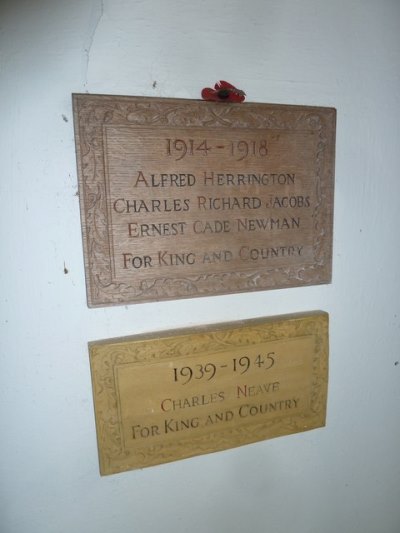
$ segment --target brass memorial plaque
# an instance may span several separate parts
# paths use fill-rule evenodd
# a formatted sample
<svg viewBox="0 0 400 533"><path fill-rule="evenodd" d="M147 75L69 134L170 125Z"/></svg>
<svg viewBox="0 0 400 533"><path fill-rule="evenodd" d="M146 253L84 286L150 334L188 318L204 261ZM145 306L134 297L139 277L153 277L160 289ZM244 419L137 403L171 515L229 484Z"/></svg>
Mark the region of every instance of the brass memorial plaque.
<svg viewBox="0 0 400 533"><path fill-rule="evenodd" d="M331 279L332 229L334 176L335 110L330 108L261 104L256 103L228 104L191 100L75 94L73 98L79 185L88 303L90 307L328 283Z"/></svg>
<svg viewBox="0 0 400 533"><path fill-rule="evenodd" d="M270 438L305 431L325 425L328 372L328 314L321 312L286 317L266 318L202 328L95 342L89 344L100 468L102 475L159 464L226 449Z"/></svg>

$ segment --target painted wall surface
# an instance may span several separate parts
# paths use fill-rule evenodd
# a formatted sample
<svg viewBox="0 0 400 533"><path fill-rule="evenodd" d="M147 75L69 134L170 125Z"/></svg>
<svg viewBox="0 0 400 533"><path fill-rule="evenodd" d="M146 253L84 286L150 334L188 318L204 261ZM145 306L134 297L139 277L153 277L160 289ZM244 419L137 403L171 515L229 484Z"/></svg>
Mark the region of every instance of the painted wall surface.
<svg viewBox="0 0 400 533"><path fill-rule="evenodd" d="M241 533L246 531L276 533L398 533L400 529L400 260L398 225L400 189L400 2L396 0L196 0L2 0L0 7L1 197L1 241L0 531L7 533L133 533ZM86 305L71 100L71 92L198 98L201 88L225 78L246 91L249 101L329 106L338 108L333 279L331 285L89 310ZM330 386L326 428L157 467L99 478L87 341L109 337L316 309L327 310L331 318Z"/></svg>

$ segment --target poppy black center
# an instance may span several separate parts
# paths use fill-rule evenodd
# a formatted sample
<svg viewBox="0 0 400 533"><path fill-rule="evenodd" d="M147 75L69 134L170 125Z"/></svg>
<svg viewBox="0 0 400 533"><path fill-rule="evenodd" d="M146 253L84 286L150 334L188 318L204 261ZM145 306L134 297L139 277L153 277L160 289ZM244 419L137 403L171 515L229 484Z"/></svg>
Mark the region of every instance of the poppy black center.
<svg viewBox="0 0 400 533"><path fill-rule="evenodd" d="M222 99L227 99L229 97L230 91L226 89L222 89L218 91L218 97Z"/></svg>

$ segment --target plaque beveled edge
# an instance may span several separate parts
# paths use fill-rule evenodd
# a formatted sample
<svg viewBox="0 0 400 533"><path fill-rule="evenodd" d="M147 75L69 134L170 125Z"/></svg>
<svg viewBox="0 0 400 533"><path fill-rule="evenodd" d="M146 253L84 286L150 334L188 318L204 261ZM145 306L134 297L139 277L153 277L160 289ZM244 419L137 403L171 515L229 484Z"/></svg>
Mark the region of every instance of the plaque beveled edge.
<svg viewBox="0 0 400 533"><path fill-rule="evenodd" d="M141 334L97 341L88 342L100 473L102 476L181 460L200 455L218 452L282 436L289 435L324 427L326 423L328 379L329 369L329 314L324 311L312 311L300 313L256 318L245 320ZM241 426L236 429L223 429L198 437L188 437L181 439L179 446L186 451L181 455L164 449L162 444L152 448L160 455L155 461L153 457L139 464L134 458L128 461L131 452L123 449L118 409L114 365L126 362L154 362L154 349L150 357L134 361L127 345L133 342L148 343L155 341L161 346L177 337L190 344L190 337L208 337L213 346L218 338L218 334L231 330L238 334L242 330L252 330L259 331L259 326L265 326L268 337L265 342L295 338L308 334L315 334L315 349L312 362L311 404L309 413L290 417L283 417L276 422L267 422ZM96 360L105 347L115 346L114 353L98 364ZM225 444L218 447L209 444L214 441L213 437L225 438ZM171 358L171 353L167 350L167 357L160 350L158 359ZM106 369L105 377L102 381L98 365ZM105 417L102 409L102 405L109 411L111 406L112 414ZM189 454L185 446L189 443L192 447ZM268 431L272 426L273 434Z"/></svg>
<svg viewBox="0 0 400 533"><path fill-rule="evenodd" d="M233 104L225 105L193 99L189 99L73 93L72 97L79 187L79 195L86 284L87 304L89 308L221 295L332 283L333 217L336 120L336 108L330 107L259 103ZM222 127L235 127L234 109L270 109L270 115L257 119L266 121L271 120L281 128L285 121L277 119L277 113L303 111L308 114L309 124L316 129L319 122L320 147L317 160L324 151L328 141L326 133L330 133L329 144L331 150L323 156L316 189L321 196L316 215L322 202L324 208L320 218L324 218L325 226L316 216L313 230L322 227L319 234L314 235L314 264L309 267L302 265L296 269L278 268L256 268L240 272L204 274L203 278L210 278L205 288L199 283L197 275L178 278L157 278L149 286L133 287L121 282L114 283L111 278L110 256L111 252L107 230L102 232L91 226L91 221L100 216L107 226L108 218L105 197L104 149L97 153L103 142L94 125L85 130L80 121L81 107L93 105L92 118L98 111L103 116L101 127L112 120L114 111L118 111L121 121L121 108L128 103L161 106L194 105L203 110L208 123L218 124ZM85 178L82 167L92 167L92 175ZM84 163L84 159L93 150L94 161ZM226 275L236 281L236 285L232 282L226 286ZM181 124L177 123L163 125L189 127L186 123ZM100 215L95 213L96 203L100 203ZM89 214L84 206L89 206L93 212ZM165 108L169 117L172 112L171 108ZM316 116L311 113L322 113L324 117ZM127 111L122 119L126 122L128 115ZM92 190L85 185L91 181ZM231 113L233 118L227 126ZM205 117L199 124L204 125ZM81 149L86 141L85 150ZM134 295L135 290L140 293Z"/></svg>

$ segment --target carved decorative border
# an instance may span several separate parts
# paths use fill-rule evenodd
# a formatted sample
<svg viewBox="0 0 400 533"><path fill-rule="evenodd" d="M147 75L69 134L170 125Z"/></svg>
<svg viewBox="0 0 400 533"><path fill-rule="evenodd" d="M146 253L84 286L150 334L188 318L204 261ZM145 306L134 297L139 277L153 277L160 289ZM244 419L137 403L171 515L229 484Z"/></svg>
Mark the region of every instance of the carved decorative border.
<svg viewBox="0 0 400 533"><path fill-rule="evenodd" d="M249 320L244 323L222 325L189 332L185 331L161 334L156 338L137 337L89 344L100 466L101 473L104 475L166 462L235 447L261 440L308 430L323 426L325 422L328 375L328 314L320 312L316 312L308 315L294 315L288 318L264 319ZM124 448L118 409L117 386L115 372L119 365L131 363L148 363L188 357L198 354L223 352L230 348L243 347L273 341L298 338L313 335L315 342L312 357L311 402L309 411L294 415L285 415L260 423L250 423L243 426L216 431L203 435L186 437L171 445L161 444L144 447L140 450L131 451Z"/></svg>
<svg viewBox="0 0 400 533"><path fill-rule="evenodd" d="M82 226L88 303L90 307L149 301L281 288L330 282L331 275L335 120L335 110L330 108L245 103L228 105L192 100L91 95L75 94L73 98ZM255 268L244 272L204 273L200 275L173 277L157 277L130 285L126 283L117 283L112 280L111 255L109 238L103 139L103 125L159 126L183 128L198 127L213 127L235 129L273 129L277 131L305 131L316 132L319 139L315 156L315 170L316 174L315 191L317 200L313 214L314 225L313 240L314 261L312 265L276 268ZM243 115L244 104L246 110L245 119Z"/></svg>

